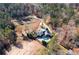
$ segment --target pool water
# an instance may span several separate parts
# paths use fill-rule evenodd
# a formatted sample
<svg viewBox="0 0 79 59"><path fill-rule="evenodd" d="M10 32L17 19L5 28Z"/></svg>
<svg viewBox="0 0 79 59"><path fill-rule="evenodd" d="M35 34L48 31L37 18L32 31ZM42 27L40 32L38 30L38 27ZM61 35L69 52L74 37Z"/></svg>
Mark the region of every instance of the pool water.
<svg viewBox="0 0 79 59"><path fill-rule="evenodd" d="M51 38L49 37L44 36L40 37L36 37L39 39L47 40Z"/></svg>

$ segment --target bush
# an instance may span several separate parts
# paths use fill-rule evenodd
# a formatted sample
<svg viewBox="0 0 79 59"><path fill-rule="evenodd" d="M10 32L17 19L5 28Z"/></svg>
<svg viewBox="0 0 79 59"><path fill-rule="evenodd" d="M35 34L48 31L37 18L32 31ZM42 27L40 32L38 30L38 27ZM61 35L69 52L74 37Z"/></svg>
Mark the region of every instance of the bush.
<svg viewBox="0 0 79 59"><path fill-rule="evenodd" d="M54 33L52 38L51 39L48 43L48 46L47 47L49 51L49 54L52 54L57 47L57 37L56 33Z"/></svg>
<svg viewBox="0 0 79 59"><path fill-rule="evenodd" d="M48 49L44 47L41 48L37 50L37 54L35 55L48 55Z"/></svg>

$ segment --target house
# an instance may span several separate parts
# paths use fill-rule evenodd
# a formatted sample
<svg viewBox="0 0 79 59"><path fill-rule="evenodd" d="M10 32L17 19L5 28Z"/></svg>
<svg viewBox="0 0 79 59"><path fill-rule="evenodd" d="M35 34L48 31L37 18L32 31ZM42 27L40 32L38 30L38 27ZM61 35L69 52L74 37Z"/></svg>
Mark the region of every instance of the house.
<svg viewBox="0 0 79 59"><path fill-rule="evenodd" d="M30 21L22 21L23 22L23 25L20 24L16 25L16 27L15 27L15 32L16 32L17 37L22 37L23 40L23 34L24 36L27 36L27 33L36 32L36 33L39 36L38 32L40 32L41 35L43 34L41 32L46 32L44 33L43 37L40 37L40 39L39 38L37 38L39 41L45 40L45 41L50 41L50 39L46 36L45 35L53 36L51 35L52 34L52 30L48 27L44 21L44 19L37 18L36 16L34 16L34 19L32 15L32 19L30 19ZM13 22L13 23L15 25L16 22ZM26 18L29 18L30 17L31 18L31 16L28 17ZM49 18L47 20L50 19ZM41 31L41 32L40 31ZM44 36L45 36L45 37ZM46 39L46 40L45 40Z"/></svg>

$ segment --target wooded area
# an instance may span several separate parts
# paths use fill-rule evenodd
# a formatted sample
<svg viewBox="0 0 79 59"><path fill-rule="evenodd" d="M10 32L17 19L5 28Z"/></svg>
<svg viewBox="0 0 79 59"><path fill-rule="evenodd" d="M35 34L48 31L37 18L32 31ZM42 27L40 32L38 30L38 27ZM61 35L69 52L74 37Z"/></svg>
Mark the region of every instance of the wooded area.
<svg viewBox="0 0 79 59"><path fill-rule="evenodd" d="M50 31L57 33L57 36L54 36L53 34L53 39L52 37L49 43L43 42L44 44L43 43L45 50L44 52L46 53L40 52L36 54L50 54L48 55L56 54L67 54L68 51L71 50L74 52L69 54L71 54L75 53L76 54L79 54L79 50L77 49L79 49L79 4L73 3L75 4L67 4L69 3L64 4L48 3L49 4L43 3L44 4L40 3L39 4L31 3L33 4L23 3L0 3L0 54L6 54L5 51L5 50L9 51L11 50L11 46L14 45L18 45L16 44L20 43L18 39L21 38L23 37L20 37L19 38L20 33L19 32L26 30L28 30L28 29L25 29L29 27L29 30L30 32L32 34L28 34L27 33L28 37L33 38L33 40L36 40L37 34L38 33L34 31L38 28L38 27L40 22L42 21L43 21L44 21L47 26L52 30ZM32 19L32 18L26 18L31 15L31 16L35 15L33 16L38 17L33 19L36 19L38 20L36 22L36 20L33 21L31 20L29 19ZM28 21L29 21L29 20L31 21L30 23L32 24L31 25L27 25L29 24L29 22L28 22L26 26L28 27L26 27L22 24L25 23ZM13 19L15 23L16 22L20 24L21 25L16 26L12 23ZM66 53L64 53L65 50L64 49L60 47L60 45L64 47L64 48L68 50ZM78 50L78 52L78 53L76 53L76 49ZM37 23L32 23L31 22L35 22ZM41 21L39 21L38 19L40 19ZM33 27L34 25L34 29L33 31ZM52 34L48 35L51 36L51 35ZM23 36L24 37L26 38L27 37ZM45 19L43 20L41 19ZM37 24L38 26L36 26ZM16 37L18 36L18 38ZM21 39L20 41L22 41ZM17 42L19 43L16 43Z"/></svg>

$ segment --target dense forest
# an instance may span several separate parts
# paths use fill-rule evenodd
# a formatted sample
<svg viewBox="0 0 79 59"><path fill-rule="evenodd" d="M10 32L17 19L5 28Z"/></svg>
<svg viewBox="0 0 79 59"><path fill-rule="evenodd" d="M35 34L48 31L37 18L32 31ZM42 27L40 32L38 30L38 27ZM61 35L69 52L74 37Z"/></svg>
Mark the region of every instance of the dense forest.
<svg viewBox="0 0 79 59"><path fill-rule="evenodd" d="M44 4L46 3L40 4L42 3L38 4L28 4L24 3L26 4L22 3L23 4L19 3L15 4L17 3L1 3L0 6L0 42L1 40L5 41L9 41L8 40L13 38L11 36L10 38L12 31L13 33L14 28L13 30L13 25L11 24L11 20L16 19L19 21L23 20L23 18L30 15L34 15L38 17L39 18L43 18L43 19L48 15L50 15L52 21L51 22L52 28L55 30L60 27L61 27L65 24L68 24L69 20L74 20L75 24L75 27L79 27L79 4L74 4L76 3L72 4L50 4L52 3L48 4ZM72 23L74 22L72 21L71 21ZM79 35L78 33L77 35Z"/></svg>

